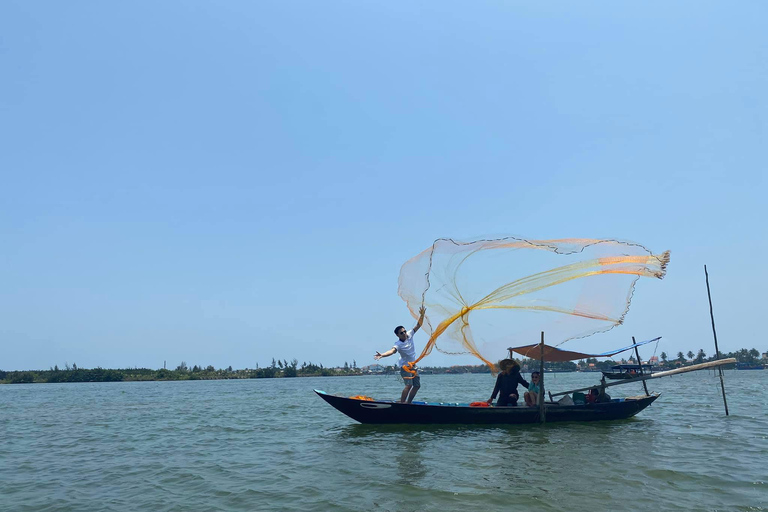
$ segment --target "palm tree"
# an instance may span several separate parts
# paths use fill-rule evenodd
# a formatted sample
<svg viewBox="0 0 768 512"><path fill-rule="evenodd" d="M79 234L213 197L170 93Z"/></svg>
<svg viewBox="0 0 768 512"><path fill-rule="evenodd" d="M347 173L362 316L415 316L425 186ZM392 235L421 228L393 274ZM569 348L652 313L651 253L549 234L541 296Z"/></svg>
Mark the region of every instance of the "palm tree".
<svg viewBox="0 0 768 512"><path fill-rule="evenodd" d="M683 353L683 352L679 351L677 355L677 360L682 363L683 362L685 361L685 357Z"/></svg>
<svg viewBox="0 0 768 512"><path fill-rule="evenodd" d="M687 354L688 359L691 360L694 358L694 354L693 352L689 350Z"/></svg>
<svg viewBox="0 0 768 512"><path fill-rule="evenodd" d="M661 360L665 363L667 362L668 357L666 353L666 352L663 351L660 356Z"/></svg>
<svg viewBox="0 0 768 512"><path fill-rule="evenodd" d="M696 360L697 363L702 363L706 355L703 349L700 349L697 355Z"/></svg>

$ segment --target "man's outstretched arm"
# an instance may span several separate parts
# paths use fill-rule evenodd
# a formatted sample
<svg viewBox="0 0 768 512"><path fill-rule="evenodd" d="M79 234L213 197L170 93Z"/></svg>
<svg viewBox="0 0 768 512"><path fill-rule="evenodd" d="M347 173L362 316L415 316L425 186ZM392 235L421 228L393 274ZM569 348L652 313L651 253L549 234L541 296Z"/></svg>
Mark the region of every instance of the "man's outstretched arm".
<svg viewBox="0 0 768 512"><path fill-rule="evenodd" d="M413 333L414 333L419 330L419 329L422 325L426 310L423 304L420 308L419 313L420 311L420 316L416 325L413 329Z"/></svg>
<svg viewBox="0 0 768 512"><path fill-rule="evenodd" d="M374 359L377 360L381 359L383 357L387 357L392 355L396 353L396 349L394 347L389 350L383 353L381 353L377 351L374 356Z"/></svg>

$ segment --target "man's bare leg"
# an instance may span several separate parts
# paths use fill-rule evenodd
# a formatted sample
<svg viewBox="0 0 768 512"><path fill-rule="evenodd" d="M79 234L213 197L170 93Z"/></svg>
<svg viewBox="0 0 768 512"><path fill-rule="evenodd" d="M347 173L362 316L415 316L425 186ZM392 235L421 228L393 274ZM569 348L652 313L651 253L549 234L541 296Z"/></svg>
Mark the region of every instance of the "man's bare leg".
<svg viewBox="0 0 768 512"><path fill-rule="evenodd" d="M400 402L402 403L406 403L406 401L412 388L412 386L411 385L407 385L404 389L401 394L401 398Z"/></svg>
<svg viewBox="0 0 768 512"><path fill-rule="evenodd" d="M407 399L407 403L412 403L413 400L416 394L420 388L419 386L411 386L411 389Z"/></svg>

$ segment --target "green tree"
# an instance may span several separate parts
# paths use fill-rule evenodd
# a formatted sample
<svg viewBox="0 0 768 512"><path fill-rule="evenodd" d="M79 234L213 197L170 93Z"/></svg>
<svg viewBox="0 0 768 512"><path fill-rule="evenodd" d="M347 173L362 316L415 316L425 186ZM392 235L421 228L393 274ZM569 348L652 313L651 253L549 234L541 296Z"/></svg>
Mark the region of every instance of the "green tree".
<svg viewBox="0 0 768 512"><path fill-rule="evenodd" d="M696 360L697 363L702 363L706 355L705 351L702 349L700 349L697 355Z"/></svg>
<svg viewBox="0 0 768 512"><path fill-rule="evenodd" d="M14 384L33 383L34 381L34 376L32 372L28 371L22 372L13 372L10 378L10 383Z"/></svg>
<svg viewBox="0 0 768 512"><path fill-rule="evenodd" d="M689 360L692 360L694 358L694 354L693 352L689 350L687 353L687 356Z"/></svg>
<svg viewBox="0 0 768 512"><path fill-rule="evenodd" d="M291 363L285 366L284 372L283 373L284 377L296 377L297 375L297 371L298 361L294 358Z"/></svg>
<svg viewBox="0 0 768 512"><path fill-rule="evenodd" d="M685 362L685 357L682 351L679 351L677 355L677 360L682 363Z"/></svg>
<svg viewBox="0 0 768 512"><path fill-rule="evenodd" d="M665 364L667 361L668 357L666 353L666 352L663 351L661 354L661 359Z"/></svg>
<svg viewBox="0 0 768 512"><path fill-rule="evenodd" d="M169 370L162 368L163 369L159 369L156 373L155 378L159 380L169 380L173 379L173 373Z"/></svg>

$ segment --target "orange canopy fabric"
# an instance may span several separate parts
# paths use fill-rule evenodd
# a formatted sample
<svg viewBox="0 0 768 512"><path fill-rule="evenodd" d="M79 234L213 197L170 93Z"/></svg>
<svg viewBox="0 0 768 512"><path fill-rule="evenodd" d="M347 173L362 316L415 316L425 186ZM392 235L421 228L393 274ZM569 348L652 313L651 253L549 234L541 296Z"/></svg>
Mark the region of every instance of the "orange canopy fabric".
<svg viewBox="0 0 768 512"><path fill-rule="evenodd" d="M563 350L544 344L544 361L561 362L591 358L602 357L609 357L633 348L657 341L662 337L657 337L652 339L635 343L626 347L599 354L588 354L579 352ZM512 352L519 354L525 357L537 360L541 360L541 351L540 344L536 344L507 348L510 352L510 358Z"/></svg>
<svg viewBox="0 0 768 512"><path fill-rule="evenodd" d="M544 344L544 360L552 362L561 362L585 359L592 357L600 357L600 355L582 353L578 352L561 350ZM541 353L540 344L534 344L519 347L509 348L509 350L525 357L537 360L541 360Z"/></svg>

